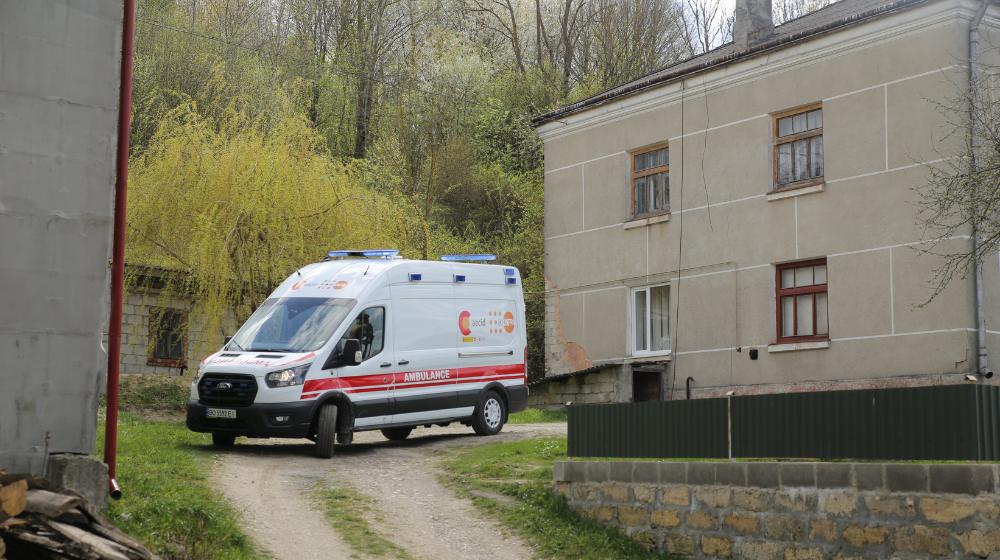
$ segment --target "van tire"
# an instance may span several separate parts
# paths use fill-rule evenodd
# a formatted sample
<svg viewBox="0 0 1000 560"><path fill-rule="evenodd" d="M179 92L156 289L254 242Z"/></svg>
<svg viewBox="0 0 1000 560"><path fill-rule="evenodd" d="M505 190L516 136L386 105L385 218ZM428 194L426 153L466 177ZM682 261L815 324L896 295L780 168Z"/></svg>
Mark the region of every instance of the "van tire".
<svg viewBox="0 0 1000 560"><path fill-rule="evenodd" d="M409 436L413 429L413 427L396 427L394 428L386 428L381 430L382 434L390 441L403 441Z"/></svg>
<svg viewBox="0 0 1000 560"><path fill-rule="evenodd" d="M507 417L505 401L496 391L491 390L483 393L475 409L472 420L472 426L476 434L482 436L489 436L494 435L500 432Z"/></svg>
<svg viewBox="0 0 1000 560"><path fill-rule="evenodd" d="M221 448L230 448L234 446L236 437L235 435L231 434L216 432L212 432L212 442L214 447Z"/></svg>
<svg viewBox="0 0 1000 560"><path fill-rule="evenodd" d="M317 457L327 459L333 457L337 432L336 434L337 420L337 406L333 404L327 404L322 406L319 412L317 423L315 453Z"/></svg>

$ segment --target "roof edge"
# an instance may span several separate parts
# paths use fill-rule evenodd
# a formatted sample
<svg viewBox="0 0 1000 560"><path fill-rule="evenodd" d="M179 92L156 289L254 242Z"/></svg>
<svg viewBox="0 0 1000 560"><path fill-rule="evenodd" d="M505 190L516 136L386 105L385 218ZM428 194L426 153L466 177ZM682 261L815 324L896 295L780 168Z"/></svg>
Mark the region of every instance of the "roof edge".
<svg viewBox="0 0 1000 560"><path fill-rule="evenodd" d="M672 82L681 78L702 73L735 62L751 58L786 46L874 19L887 16L933 0L896 0L896 1L820 26L798 33L759 43L749 49L716 58L712 58L694 66L659 75L659 71L633 81L582 100L533 117L530 123L536 128L563 117L578 113L603 104ZM686 61L680 61L673 66L682 64Z"/></svg>

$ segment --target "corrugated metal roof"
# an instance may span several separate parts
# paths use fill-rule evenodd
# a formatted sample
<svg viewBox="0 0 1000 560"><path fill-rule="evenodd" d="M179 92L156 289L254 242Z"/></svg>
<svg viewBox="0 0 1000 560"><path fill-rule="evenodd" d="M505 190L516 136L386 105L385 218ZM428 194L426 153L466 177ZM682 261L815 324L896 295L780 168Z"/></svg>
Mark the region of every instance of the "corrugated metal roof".
<svg viewBox="0 0 1000 560"><path fill-rule="evenodd" d="M708 52L685 60L627 83L610 89L580 101L537 116L533 120L533 125L538 126L607 102L661 85L726 64L760 55L810 38L914 7L930 0L841 0L801 17L789 21L775 28L773 35L743 51L738 51L732 42Z"/></svg>

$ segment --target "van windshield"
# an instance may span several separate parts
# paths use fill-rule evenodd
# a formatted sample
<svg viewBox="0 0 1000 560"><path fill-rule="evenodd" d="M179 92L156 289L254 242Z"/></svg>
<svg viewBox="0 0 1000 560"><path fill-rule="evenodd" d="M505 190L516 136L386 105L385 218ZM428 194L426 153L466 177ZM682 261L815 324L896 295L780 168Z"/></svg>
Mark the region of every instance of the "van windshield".
<svg viewBox="0 0 1000 560"><path fill-rule="evenodd" d="M240 329L227 346L228 350L277 352L308 352L317 350L327 342L355 304L357 300L342 298L324 298L294 297L268 299L259 307Z"/></svg>

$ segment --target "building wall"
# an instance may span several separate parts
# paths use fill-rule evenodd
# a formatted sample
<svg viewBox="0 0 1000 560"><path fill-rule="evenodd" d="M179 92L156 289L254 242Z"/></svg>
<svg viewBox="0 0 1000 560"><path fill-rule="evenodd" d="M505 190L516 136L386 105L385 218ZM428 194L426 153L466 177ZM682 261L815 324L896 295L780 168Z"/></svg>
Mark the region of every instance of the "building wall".
<svg viewBox="0 0 1000 560"><path fill-rule="evenodd" d="M540 127L545 147L545 216L547 300L547 374L554 375L604 364L636 363L628 354L628 288L664 282L671 284L672 369L678 385L691 375L697 388L758 384L780 387L805 381L858 380L902 376L904 385L924 374L954 374L975 370L974 296L971 279L955 279L943 293L927 304L933 271L942 261L920 252L926 235L918 222L914 188L927 183L927 165L959 149L964 137L953 132L938 104L947 104L966 84L967 32L974 5L950 0L935 2L597 107ZM828 259L830 347L792 351L775 346L774 264L819 257ZM800 191L784 199L766 196L771 189L771 114L821 100L824 108L825 184L820 192ZM665 141L670 142L671 212L668 221L628 223L629 150ZM988 273L993 352L1000 350L1000 260ZM942 249L968 247L967 235L946 241Z"/></svg>
<svg viewBox="0 0 1000 560"><path fill-rule="evenodd" d="M102 323L106 322L112 216L122 3L114 0L9 0L0 3L0 365L0 463L9 471L41 472L46 453L92 453L94 445L98 398L104 381L105 355L101 350Z"/></svg>
<svg viewBox="0 0 1000 560"><path fill-rule="evenodd" d="M210 331L204 310L188 298L163 296L159 294L134 292L127 295L123 311L123 332L121 360L121 371L128 374L193 375L197 372L200 361L223 346L225 336L235 334L236 326L231 312L227 312L221 330ZM187 319L185 330L186 336L184 369L175 365L169 366L150 363L151 342L150 331L150 311L157 308L163 308L185 312Z"/></svg>
<svg viewBox="0 0 1000 560"><path fill-rule="evenodd" d="M995 492L997 470L993 465L841 463L724 463L588 462L557 462L554 469L555 490L566 498L571 508L599 523L615 527L648 548L689 558L799 559L846 558L988 558L1000 553L1000 500Z"/></svg>

